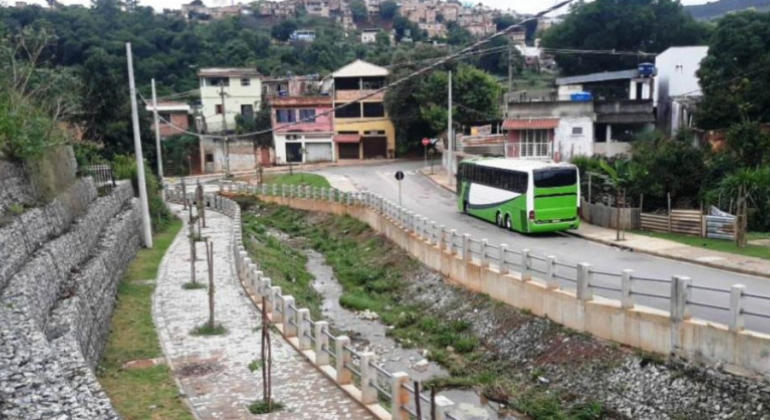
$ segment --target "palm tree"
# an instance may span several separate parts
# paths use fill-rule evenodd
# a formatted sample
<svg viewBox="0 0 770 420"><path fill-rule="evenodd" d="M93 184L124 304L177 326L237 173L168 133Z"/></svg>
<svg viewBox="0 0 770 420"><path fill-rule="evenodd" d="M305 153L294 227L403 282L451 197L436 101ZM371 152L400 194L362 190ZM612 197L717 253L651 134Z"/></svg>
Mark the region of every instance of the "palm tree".
<svg viewBox="0 0 770 420"><path fill-rule="evenodd" d="M609 180L615 191L616 225L617 232L616 237L616 241L621 241L620 204L621 192L623 197L625 197L625 190L636 180L646 172L639 164L635 163L629 159L617 159L611 164L604 160L600 161L600 165L609 177Z"/></svg>

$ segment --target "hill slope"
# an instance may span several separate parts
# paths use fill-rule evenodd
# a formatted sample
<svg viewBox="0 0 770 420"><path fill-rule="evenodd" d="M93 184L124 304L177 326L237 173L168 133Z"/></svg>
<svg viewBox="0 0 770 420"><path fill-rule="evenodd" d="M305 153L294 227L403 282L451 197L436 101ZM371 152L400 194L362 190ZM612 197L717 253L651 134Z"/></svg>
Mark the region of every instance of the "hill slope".
<svg viewBox="0 0 770 420"><path fill-rule="evenodd" d="M770 9L770 0L720 0L700 5L685 6L685 8L696 20L710 20L718 18L730 12L740 11L753 8L759 11L766 11Z"/></svg>

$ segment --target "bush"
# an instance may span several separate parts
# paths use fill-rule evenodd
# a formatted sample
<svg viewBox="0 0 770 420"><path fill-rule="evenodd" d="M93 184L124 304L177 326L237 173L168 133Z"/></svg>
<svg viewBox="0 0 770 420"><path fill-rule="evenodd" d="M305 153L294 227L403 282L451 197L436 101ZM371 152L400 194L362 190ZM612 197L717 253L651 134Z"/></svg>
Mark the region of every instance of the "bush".
<svg viewBox="0 0 770 420"><path fill-rule="evenodd" d="M207 322L197 327L192 330L191 335L196 336L209 336L224 335L227 333L227 329L221 324L211 325L207 320Z"/></svg>
<svg viewBox="0 0 770 420"><path fill-rule="evenodd" d="M249 408L250 413L255 415L266 414L281 411L283 410L283 404L277 402L273 402L269 405L264 401L258 401L251 404Z"/></svg>
<svg viewBox="0 0 770 420"><path fill-rule="evenodd" d="M148 203L150 216L152 223L153 232L161 232L165 230L173 217L160 196L160 185L156 176L151 171L145 160L145 180L147 188ZM113 175L116 179L121 180L130 179L134 188L135 194L138 195L138 183L136 159L132 156L126 155L115 155L112 162L112 167Z"/></svg>

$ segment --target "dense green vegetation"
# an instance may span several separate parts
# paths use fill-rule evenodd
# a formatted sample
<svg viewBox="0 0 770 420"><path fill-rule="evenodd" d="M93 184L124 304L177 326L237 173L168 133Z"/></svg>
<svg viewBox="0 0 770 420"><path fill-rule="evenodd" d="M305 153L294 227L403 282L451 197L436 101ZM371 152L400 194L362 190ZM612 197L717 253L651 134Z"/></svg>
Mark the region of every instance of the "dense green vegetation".
<svg viewBox="0 0 770 420"><path fill-rule="evenodd" d="M681 45L700 45L706 41L709 33L709 27L705 24L697 22L685 12L679 0L597 0L592 2L579 2L572 7L564 22L546 31L541 42L544 47L595 50L640 51L655 53L663 51L669 47ZM565 74L570 75L636 68L640 58L634 56L567 54L556 54L556 60ZM646 60L654 61L653 57L642 57Z"/></svg>
<svg viewBox="0 0 770 420"><path fill-rule="evenodd" d="M181 399L171 371L167 365L153 365L148 367L131 369L123 368L127 362L153 359L162 357L162 352L152 318L152 297L155 285L153 281L156 277L161 260L182 226L182 222L176 218L164 231L155 233L153 249L141 249L129 267L119 286L117 304L112 320L111 331L104 355L97 370L100 382L118 411L123 418L132 420L149 419L187 420L193 418Z"/></svg>

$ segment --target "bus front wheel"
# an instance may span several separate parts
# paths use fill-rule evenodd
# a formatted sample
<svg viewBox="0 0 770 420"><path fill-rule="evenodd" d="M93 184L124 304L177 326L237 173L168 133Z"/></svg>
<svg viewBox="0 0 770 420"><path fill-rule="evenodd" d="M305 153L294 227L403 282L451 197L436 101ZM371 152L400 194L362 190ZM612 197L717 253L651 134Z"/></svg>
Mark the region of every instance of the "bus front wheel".
<svg viewBox="0 0 770 420"><path fill-rule="evenodd" d="M497 226L502 227L503 227L503 219L502 214L501 212L497 212L496 215L496 222Z"/></svg>
<svg viewBox="0 0 770 420"><path fill-rule="evenodd" d="M469 202L465 201L463 203L463 213L468 214L468 203Z"/></svg>

